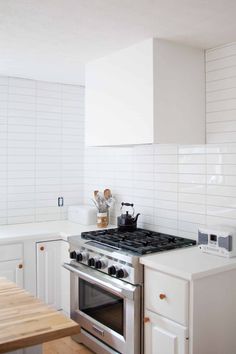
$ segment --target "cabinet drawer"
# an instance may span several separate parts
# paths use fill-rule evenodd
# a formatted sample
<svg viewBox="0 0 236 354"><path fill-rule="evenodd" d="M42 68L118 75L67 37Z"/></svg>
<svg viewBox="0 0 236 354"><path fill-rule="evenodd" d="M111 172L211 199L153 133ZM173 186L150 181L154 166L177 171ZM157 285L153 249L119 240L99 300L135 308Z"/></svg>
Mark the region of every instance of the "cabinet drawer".
<svg viewBox="0 0 236 354"><path fill-rule="evenodd" d="M18 259L22 259L23 255L23 249L22 244L9 244L5 245L0 245L0 262L3 261L13 260Z"/></svg>
<svg viewBox="0 0 236 354"><path fill-rule="evenodd" d="M168 318L184 325L187 325L188 321L188 298L189 286L188 281L183 280L151 269L145 269L145 307L148 309Z"/></svg>

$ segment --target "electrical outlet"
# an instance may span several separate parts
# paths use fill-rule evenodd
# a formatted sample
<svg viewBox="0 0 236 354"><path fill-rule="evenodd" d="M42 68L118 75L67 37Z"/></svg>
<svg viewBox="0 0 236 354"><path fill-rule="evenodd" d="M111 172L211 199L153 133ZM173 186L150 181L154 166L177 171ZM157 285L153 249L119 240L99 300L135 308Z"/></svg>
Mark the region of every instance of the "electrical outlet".
<svg viewBox="0 0 236 354"><path fill-rule="evenodd" d="M62 197L58 197L58 207L63 207L64 205L64 198Z"/></svg>

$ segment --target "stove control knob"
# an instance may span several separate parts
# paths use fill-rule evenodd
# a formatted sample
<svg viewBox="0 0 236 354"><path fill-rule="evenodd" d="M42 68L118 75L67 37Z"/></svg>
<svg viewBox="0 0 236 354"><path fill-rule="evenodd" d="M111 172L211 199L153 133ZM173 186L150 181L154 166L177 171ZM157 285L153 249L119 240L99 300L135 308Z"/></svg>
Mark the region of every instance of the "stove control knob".
<svg viewBox="0 0 236 354"><path fill-rule="evenodd" d="M108 274L111 275L116 275L117 268L115 268L117 267L113 265L109 267L108 268Z"/></svg>
<svg viewBox="0 0 236 354"><path fill-rule="evenodd" d="M95 268L98 269L102 269L106 267L107 265L107 261L104 259L99 259L95 261Z"/></svg>
<svg viewBox="0 0 236 354"><path fill-rule="evenodd" d="M95 263L95 268L97 269L101 269L102 267L102 261L101 260L97 260Z"/></svg>
<svg viewBox="0 0 236 354"><path fill-rule="evenodd" d="M95 266L95 259L93 258L89 258L88 261L88 266L93 267Z"/></svg>
<svg viewBox="0 0 236 354"><path fill-rule="evenodd" d="M76 259L77 255L77 252L80 252L77 250L73 250L75 251L70 251L70 258L72 259Z"/></svg>
<svg viewBox="0 0 236 354"><path fill-rule="evenodd" d="M116 277L119 278L123 278L127 277L128 274L127 273L125 269L123 268L121 268L117 270L116 273Z"/></svg>
<svg viewBox="0 0 236 354"><path fill-rule="evenodd" d="M80 262L81 260L82 262L83 256L82 258L82 253L80 252L76 254L76 261Z"/></svg>
<svg viewBox="0 0 236 354"><path fill-rule="evenodd" d="M70 251L70 258L72 259L76 259L76 252L74 251Z"/></svg>
<svg viewBox="0 0 236 354"><path fill-rule="evenodd" d="M87 260L89 256L90 255L86 252L79 252L78 254L77 252L76 259L78 262L87 261Z"/></svg>

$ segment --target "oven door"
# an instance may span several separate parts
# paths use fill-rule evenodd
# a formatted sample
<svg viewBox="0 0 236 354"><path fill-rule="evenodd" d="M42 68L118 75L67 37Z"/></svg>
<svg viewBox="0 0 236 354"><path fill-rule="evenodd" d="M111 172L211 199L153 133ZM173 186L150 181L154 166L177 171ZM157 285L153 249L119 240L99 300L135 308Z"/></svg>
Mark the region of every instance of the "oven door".
<svg viewBox="0 0 236 354"><path fill-rule="evenodd" d="M71 317L81 325L81 327L97 338L111 347L121 353L139 354L141 346L141 321L142 317L141 310L141 294L142 288L139 286L134 286L95 270L81 264L64 264L64 267L71 271Z"/></svg>

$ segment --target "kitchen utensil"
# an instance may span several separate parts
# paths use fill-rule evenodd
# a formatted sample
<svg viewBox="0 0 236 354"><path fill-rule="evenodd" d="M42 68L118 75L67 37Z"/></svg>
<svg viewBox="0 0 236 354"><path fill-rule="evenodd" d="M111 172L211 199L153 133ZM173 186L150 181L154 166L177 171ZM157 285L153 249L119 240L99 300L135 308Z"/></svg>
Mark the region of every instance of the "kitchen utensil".
<svg viewBox="0 0 236 354"><path fill-rule="evenodd" d="M135 217L134 214L135 214L134 205L133 203L128 203L122 202L121 205L121 215L117 217L117 222L119 231L133 231L137 229L137 221L140 214L138 213ZM125 210L125 213L123 213L124 211L124 207L128 207L132 208L132 214L130 214L128 210Z"/></svg>
<svg viewBox="0 0 236 354"><path fill-rule="evenodd" d="M108 210L114 203L114 199L112 196L110 189L106 188L103 193L96 190L94 192L94 197L93 201L98 210L99 213L104 213L108 212Z"/></svg>
<svg viewBox="0 0 236 354"><path fill-rule="evenodd" d="M110 189L105 189L104 192L104 196L106 200L109 200L111 197L112 196L111 191Z"/></svg>

